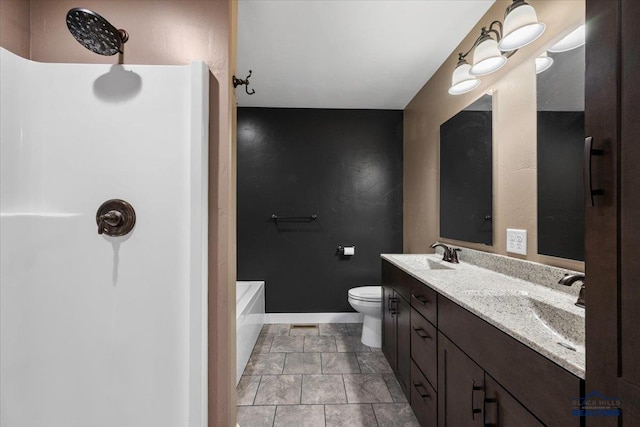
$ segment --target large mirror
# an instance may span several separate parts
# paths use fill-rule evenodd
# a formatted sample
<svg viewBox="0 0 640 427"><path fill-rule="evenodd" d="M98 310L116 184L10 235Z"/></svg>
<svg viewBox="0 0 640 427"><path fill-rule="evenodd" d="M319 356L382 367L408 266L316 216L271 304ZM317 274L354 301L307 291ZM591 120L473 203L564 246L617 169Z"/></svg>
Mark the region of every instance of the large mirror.
<svg viewBox="0 0 640 427"><path fill-rule="evenodd" d="M493 245L492 210L492 95L483 96L440 126L440 237L489 245Z"/></svg>
<svg viewBox="0 0 640 427"><path fill-rule="evenodd" d="M584 261L584 212L582 166L585 133L584 126L584 103L585 49L583 45L563 52L547 53L554 61L549 68L537 75L537 157L538 199L538 253L545 255Z"/></svg>

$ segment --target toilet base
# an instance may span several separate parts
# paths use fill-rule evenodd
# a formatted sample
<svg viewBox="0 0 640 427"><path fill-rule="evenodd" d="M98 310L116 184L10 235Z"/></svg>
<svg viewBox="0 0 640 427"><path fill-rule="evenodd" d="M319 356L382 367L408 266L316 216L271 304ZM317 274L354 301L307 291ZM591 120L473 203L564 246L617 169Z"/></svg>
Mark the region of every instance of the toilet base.
<svg viewBox="0 0 640 427"><path fill-rule="evenodd" d="M364 317L362 333L361 340L362 344L372 347L380 348L382 345L382 321L381 317L378 317L369 315L365 315Z"/></svg>

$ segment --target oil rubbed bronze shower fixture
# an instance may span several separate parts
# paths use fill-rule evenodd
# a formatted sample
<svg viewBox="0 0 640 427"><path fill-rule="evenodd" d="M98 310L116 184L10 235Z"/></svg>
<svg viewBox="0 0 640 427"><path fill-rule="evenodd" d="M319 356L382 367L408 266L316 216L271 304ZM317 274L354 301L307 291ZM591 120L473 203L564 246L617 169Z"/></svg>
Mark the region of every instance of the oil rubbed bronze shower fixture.
<svg viewBox="0 0 640 427"><path fill-rule="evenodd" d="M90 10L81 8L73 8L67 13L66 20L68 29L76 40L86 48L100 55L111 56L117 54L123 54L123 45L128 41L129 37L128 33L122 29L117 29L103 17L96 13Z"/></svg>
<svg viewBox="0 0 640 427"><path fill-rule="evenodd" d="M245 90L248 95L252 95L256 92L253 88L251 92L249 92L248 87L250 83L249 80L250 76L251 78L252 70L249 70L249 73L247 77L243 80L244 79L239 79L234 75L232 76L232 80L234 88L241 85L245 85Z"/></svg>

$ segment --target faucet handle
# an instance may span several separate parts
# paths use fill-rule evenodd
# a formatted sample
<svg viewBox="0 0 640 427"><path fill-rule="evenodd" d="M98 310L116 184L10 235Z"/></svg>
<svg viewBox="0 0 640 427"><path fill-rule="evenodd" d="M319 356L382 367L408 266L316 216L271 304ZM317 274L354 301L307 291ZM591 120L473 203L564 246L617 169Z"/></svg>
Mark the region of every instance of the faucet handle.
<svg viewBox="0 0 640 427"><path fill-rule="evenodd" d="M451 248L450 251L450 262L453 263L459 263L459 261L457 253L462 251L462 249L458 248Z"/></svg>

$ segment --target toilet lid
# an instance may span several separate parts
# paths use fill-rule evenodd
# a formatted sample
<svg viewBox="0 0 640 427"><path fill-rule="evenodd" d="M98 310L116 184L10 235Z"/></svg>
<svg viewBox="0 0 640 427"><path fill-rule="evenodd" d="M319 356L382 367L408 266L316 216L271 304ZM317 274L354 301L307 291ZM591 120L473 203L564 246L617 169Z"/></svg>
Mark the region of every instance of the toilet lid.
<svg viewBox="0 0 640 427"><path fill-rule="evenodd" d="M381 301L382 297L382 286L363 286L350 289L348 292L349 297L359 300L364 301Z"/></svg>

